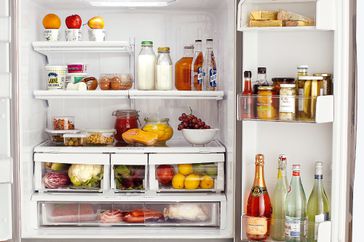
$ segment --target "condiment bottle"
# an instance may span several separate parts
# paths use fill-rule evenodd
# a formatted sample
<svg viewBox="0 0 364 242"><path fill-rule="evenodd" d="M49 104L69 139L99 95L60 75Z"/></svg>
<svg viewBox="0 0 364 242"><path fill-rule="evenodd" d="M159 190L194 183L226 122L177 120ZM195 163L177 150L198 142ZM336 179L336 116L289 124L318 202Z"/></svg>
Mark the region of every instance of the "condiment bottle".
<svg viewBox="0 0 364 242"><path fill-rule="evenodd" d="M192 90L198 91L202 91L204 75L203 68L204 59L202 51L202 41L200 40L196 40L195 43L195 50L192 68Z"/></svg>
<svg viewBox="0 0 364 242"><path fill-rule="evenodd" d="M173 86L173 70L172 61L170 55L170 48L168 47L159 47L158 50L157 68L156 89L159 90L172 90Z"/></svg>
<svg viewBox="0 0 364 242"><path fill-rule="evenodd" d="M191 44L191 46L185 46L184 49L184 55L175 65L175 86L177 90L191 90L191 76L192 64L194 52L194 48Z"/></svg>
<svg viewBox="0 0 364 242"><path fill-rule="evenodd" d="M266 73L266 68L264 67L258 67L257 78L256 82L255 83L253 88L253 92L255 95L258 94L258 88L261 86L268 86L267 78Z"/></svg>
<svg viewBox="0 0 364 242"><path fill-rule="evenodd" d="M138 64L137 71L138 75L137 88L140 90L153 90L155 87L156 64L156 57L153 48L153 42L151 41L142 41L142 48L138 57Z"/></svg>
<svg viewBox="0 0 364 242"><path fill-rule="evenodd" d="M251 71L245 71L244 74L244 89L242 94L243 94L241 101L241 118L244 119L250 119L254 118L254 108L253 95L252 97L253 92L251 83L251 79L252 75Z"/></svg>

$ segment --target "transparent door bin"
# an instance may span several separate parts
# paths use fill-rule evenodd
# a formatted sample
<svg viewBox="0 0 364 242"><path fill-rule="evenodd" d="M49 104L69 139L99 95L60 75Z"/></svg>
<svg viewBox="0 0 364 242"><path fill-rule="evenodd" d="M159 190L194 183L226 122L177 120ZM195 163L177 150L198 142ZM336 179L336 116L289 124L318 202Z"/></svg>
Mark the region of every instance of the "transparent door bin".
<svg viewBox="0 0 364 242"><path fill-rule="evenodd" d="M326 123L333 122L333 96L329 95L329 96L306 97L292 96L278 96L238 95L238 120L249 121L259 121L282 122L318 123Z"/></svg>
<svg viewBox="0 0 364 242"><path fill-rule="evenodd" d="M162 193L165 192L181 192L185 193L208 192L224 192L224 154L150 154L149 165L150 190Z"/></svg>
<svg viewBox="0 0 364 242"><path fill-rule="evenodd" d="M78 192L97 193L101 193L109 190L109 171L110 167L108 163L109 160L107 155L96 155L95 160L89 160L87 155L71 154L45 154L35 153L34 158L35 162L34 179L35 190L41 192L60 192L73 193ZM98 156L100 159L96 160Z"/></svg>
<svg viewBox="0 0 364 242"><path fill-rule="evenodd" d="M123 193L144 192L148 188L147 179L147 162L148 158L146 154L112 154L111 157L111 189L116 193Z"/></svg>
<svg viewBox="0 0 364 242"><path fill-rule="evenodd" d="M277 219L262 217L250 217L244 214L241 218L242 232L241 236L241 240L248 241L256 240L273 241L285 241L285 230L286 228L284 219ZM319 224L317 238L320 238L316 241L330 241L331 227L330 229L331 221L327 221ZM309 225L307 221L306 222L302 221L298 227L302 230L300 231L308 230ZM306 231L306 236L302 237L296 237L300 241L306 241L310 235ZM292 236L297 236L297 234L293 233ZM266 233L268 235L266 239L265 237ZM311 226L315 226L314 224ZM310 236L314 236L313 234ZM329 240L326 239L329 238Z"/></svg>
<svg viewBox="0 0 364 242"><path fill-rule="evenodd" d="M141 227L139 226L149 227L220 227L220 202L185 202L181 203L177 202L123 202L83 203L79 203L65 202L61 203L53 202L39 202L39 210L40 226L57 226L76 227L81 226L86 227L109 226Z"/></svg>

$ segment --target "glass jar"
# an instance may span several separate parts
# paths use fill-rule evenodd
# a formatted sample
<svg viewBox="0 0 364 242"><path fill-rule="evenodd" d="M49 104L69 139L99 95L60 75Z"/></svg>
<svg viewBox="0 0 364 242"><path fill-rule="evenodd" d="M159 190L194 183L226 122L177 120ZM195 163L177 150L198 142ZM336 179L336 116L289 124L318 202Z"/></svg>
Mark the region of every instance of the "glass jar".
<svg viewBox="0 0 364 242"><path fill-rule="evenodd" d="M329 73L315 73L314 76L319 76L323 77L322 86L322 95L333 95L333 86L332 75Z"/></svg>
<svg viewBox="0 0 364 242"><path fill-rule="evenodd" d="M184 49L184 55L175 65L175 86L177 90L191 90L191 71L194 52L194 47L192 46L185 46Z"/></svg>
<svg viewBox="0 0 364 242"><path fill-rule="evenodd" d="M258 86L257 106L257 118L263 120L272 120L276 119L277 111L275 107L274 108L273 91L273 87L271 86L260 86L259 88Z"/></svg>
<svg viewBox="0 0 364 242"><path fill-rule="evenodd" d="M309 121L313 121L315 118L316 108L316 104L317 96L320 96L322 93L322 85L323 77L321 76L300 76L298 81L302 84L299 88L300 94L299 92L298 101L298 117L300 120Z"/></svg>
<svg viewBox="0 0 364 242"><path fill-rule="evenodd" d="M157 70L156 89L159 90L172 90L173 86L173 66L172 61L170 55L170 48L168 47L162 47L158 48Z"/></svg>
<svg viewBox="0 0 364 242"><path fill-rule="evenodd" d="M138 57L138 62L137 73L138 71L137 88L140 90L154 90L155 86L156 64L156 57L153 48L153 42L151 41L142 41L142 48Z"/></svg>
<svg viewBox="0 0 364 242"><path fill-rule="evenodd" d="M139 127L138 122L138 112L135 110L118 110L112 113L112 115L116 117L115 126L116 132L115 139L120 142L123 142L122 134L128 130L130 129L137 128Z"/></svg>
<svg viewBox="0 0 364 242"><path fill-rule="evenodd" d="M279 108L279 119L282 120L287 121L291 121L295 120L295 97L296 93L295 88L295 84L281 84L280 87Z"/></svg>
<svg viewBox="0 0 364 242"><path fill-rule="evenodd" d="M172 138L173 134L173 129L169 124L169 120L168 118L160 119L154 119L146 118L145 121L146 122L143 128L143 131L149 132L153 132L157 133L158 137L158 144L163 145L169 140Z"/></svg>
<svg viewBox="0 0 364 242"><path fill-rule="evenodd" d="M295 78L281 77L274 77L276 78L272 78L273 86L273 94L275 95L279 95L280 91L280 85L283 84L294 84L295 82Z"/></svg>

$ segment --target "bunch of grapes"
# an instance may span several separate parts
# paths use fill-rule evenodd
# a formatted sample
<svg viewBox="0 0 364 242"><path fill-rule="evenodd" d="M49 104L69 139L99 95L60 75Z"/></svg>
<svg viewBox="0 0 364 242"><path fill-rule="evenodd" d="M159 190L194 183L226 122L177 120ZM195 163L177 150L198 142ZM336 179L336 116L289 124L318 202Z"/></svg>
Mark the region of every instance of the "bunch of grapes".
<svg viewBox="0 0 364 242"><path fill-rule="evenodd" d="M179 117L179 121L181 121L181 122L178 126L178 130L187 129L210 129L211 127L204 122L199 118L198 118L194 115L192 113L188 115L185 113L184 113Z"/></svg>

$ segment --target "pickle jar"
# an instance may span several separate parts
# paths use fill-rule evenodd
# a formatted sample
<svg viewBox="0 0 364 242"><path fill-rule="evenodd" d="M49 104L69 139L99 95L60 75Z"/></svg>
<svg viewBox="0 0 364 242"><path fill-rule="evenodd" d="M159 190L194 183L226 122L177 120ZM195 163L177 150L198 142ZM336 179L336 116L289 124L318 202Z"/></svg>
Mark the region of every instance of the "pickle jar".
<svg viewBox="0 0 364 242"><path fill-rule="evenodd" d="M281 84L280 87L279 108L279 119L282 120L287 121L291 121L295 120L295 113L296 99L295 97L296 93L295 88L295 84Z"/></svg>
<svg viewBox="0 0 364 242"><path fill-rule="evenodd" d="M271 86L260 86L259 88L258 86L257 106L257 115L258 119L265 120L275 120L277 117L277 110L274 104L273 87Z"/></svg>
<svg viewBox="0 0 364 242"><path fill-rule="evenodd" d="M323 93L322 86L323 76L299 76L299 82L303 84L299 87L298 108L297 112L299 120L308 121L312 121L315 119L316 109L316 104L317 96L321 96Z"/></svg>

